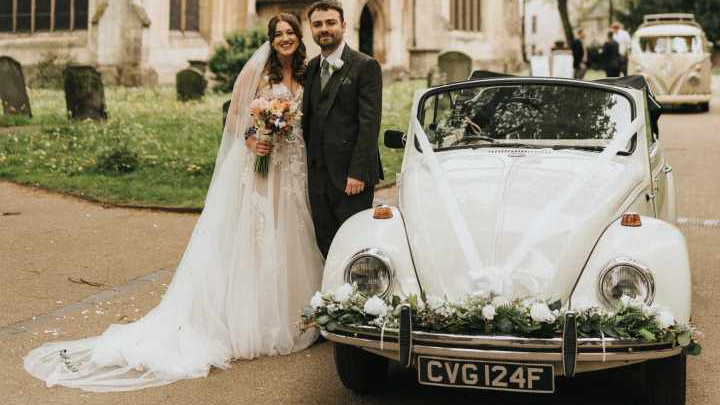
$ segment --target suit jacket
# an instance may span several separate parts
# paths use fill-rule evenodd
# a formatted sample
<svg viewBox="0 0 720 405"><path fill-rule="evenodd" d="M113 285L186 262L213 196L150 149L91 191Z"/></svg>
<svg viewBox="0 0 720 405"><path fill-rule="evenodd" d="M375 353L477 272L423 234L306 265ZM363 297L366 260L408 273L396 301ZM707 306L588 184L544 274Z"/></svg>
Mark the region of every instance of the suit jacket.
<svg viewBox="0 0 720 405"><path fill-rule="evenodd" d="M375 185L382 177L382 169L380 161L378 145L382 106L382 77L380 65L376 60L345 45L341 58L344 63L341 69L334 72L323 90L320 92L320 57L313 58L308 65L303 102L303 128L305 141L308 146L321 144L324 163L327 167L332 183L341 190L345 190L347 178L351 177L365 182L367 186ZM308 159L319 151L308 150Z"/></svg>
<svg viewBox="0 0 720 405"><path fill-rule="evenodd" d="M618 43L613 40L604 43L602 52L605 69L618 69L620 65L620 58L619 47Z"/></svg>
<svg viewBox="0 0 720 405"><path fill-rule="evenodd" d="M572 42L571 46L573 58L573 69L579 69L580 65L583 60L585 48L583 42L578 37Z"/></svg>

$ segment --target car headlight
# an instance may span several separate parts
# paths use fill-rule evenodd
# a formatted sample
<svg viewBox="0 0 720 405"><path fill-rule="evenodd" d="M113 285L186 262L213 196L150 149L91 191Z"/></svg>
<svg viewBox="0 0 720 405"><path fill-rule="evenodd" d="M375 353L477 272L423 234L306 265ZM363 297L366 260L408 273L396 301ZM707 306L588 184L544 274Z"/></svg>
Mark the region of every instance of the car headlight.
<svg viewBox="0 0 720 405"><path fill-rule="evenodd" d="M389 293L393 282L393 276L394 272L390 258L386 254L375 248L369 248L361 251L355 254L349 261L345 269L345 278L348 283L353 284L357 284L359 292L369 297L375 295L383 297Z"/></svg>
<svg viewBox="0 0 720 405"><path fill-rule="evenodd" d="M637 262L631 259L621 258L610 262L601 273L599 279L599 288L600 294L605 303L611 307L616 307L622 296L626 295L630 297L644 302L649 305L653 302L655 291L655 285L653 277L648 268Z"/></svg>

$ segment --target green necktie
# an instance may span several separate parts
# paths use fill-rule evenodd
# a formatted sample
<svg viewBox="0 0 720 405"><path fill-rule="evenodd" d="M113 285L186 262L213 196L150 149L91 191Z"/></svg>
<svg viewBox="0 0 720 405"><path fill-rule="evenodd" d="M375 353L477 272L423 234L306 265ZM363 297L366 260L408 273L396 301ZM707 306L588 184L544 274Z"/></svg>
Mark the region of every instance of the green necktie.
<svg viewBox="0 0 720 405"><path fill-rule="evenodd" d="M321 81L321 89L322 91L329 80L331 75L330 73L329 62L325 59L324 59L321 66L321 73L320 77Z"/></svg>

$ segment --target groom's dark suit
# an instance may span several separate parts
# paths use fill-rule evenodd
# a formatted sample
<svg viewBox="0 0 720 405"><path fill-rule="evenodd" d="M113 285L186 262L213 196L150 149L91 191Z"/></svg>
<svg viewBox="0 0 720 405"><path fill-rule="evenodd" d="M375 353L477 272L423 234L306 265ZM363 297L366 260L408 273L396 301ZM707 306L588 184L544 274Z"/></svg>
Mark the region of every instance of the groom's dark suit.
<svg viewBox="0 0 720 405"><path fill-rule="evenodd" d="M380 66L376 60L345 45L341 57L344 65L332 74L325 87L321 89L319 56L310 61L307 72L303 102L303 131L306 144L309 170L308 180L310 203L318 245L323 255L327 256L331 241L341 224L348 218L358 212L371 207L374 194L374 186L383 176L379 157L378 142L382 105L382 76ZM365 182L364 191L359 194L349 196L344 193L348 177Z"/></svg>

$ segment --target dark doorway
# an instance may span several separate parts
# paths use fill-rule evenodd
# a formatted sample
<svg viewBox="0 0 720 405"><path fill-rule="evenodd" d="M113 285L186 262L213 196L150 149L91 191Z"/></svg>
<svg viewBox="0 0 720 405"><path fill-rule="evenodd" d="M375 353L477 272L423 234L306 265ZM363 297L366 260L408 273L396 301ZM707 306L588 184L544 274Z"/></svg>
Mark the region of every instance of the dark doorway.
<svg viewBox="0 0 720 405"><path fill-rule="evenodd" d="M359 50L364 53L370 56L374 56L374 23L372 14L366 4L362 11L360 19L359 40Z"/></svg>

